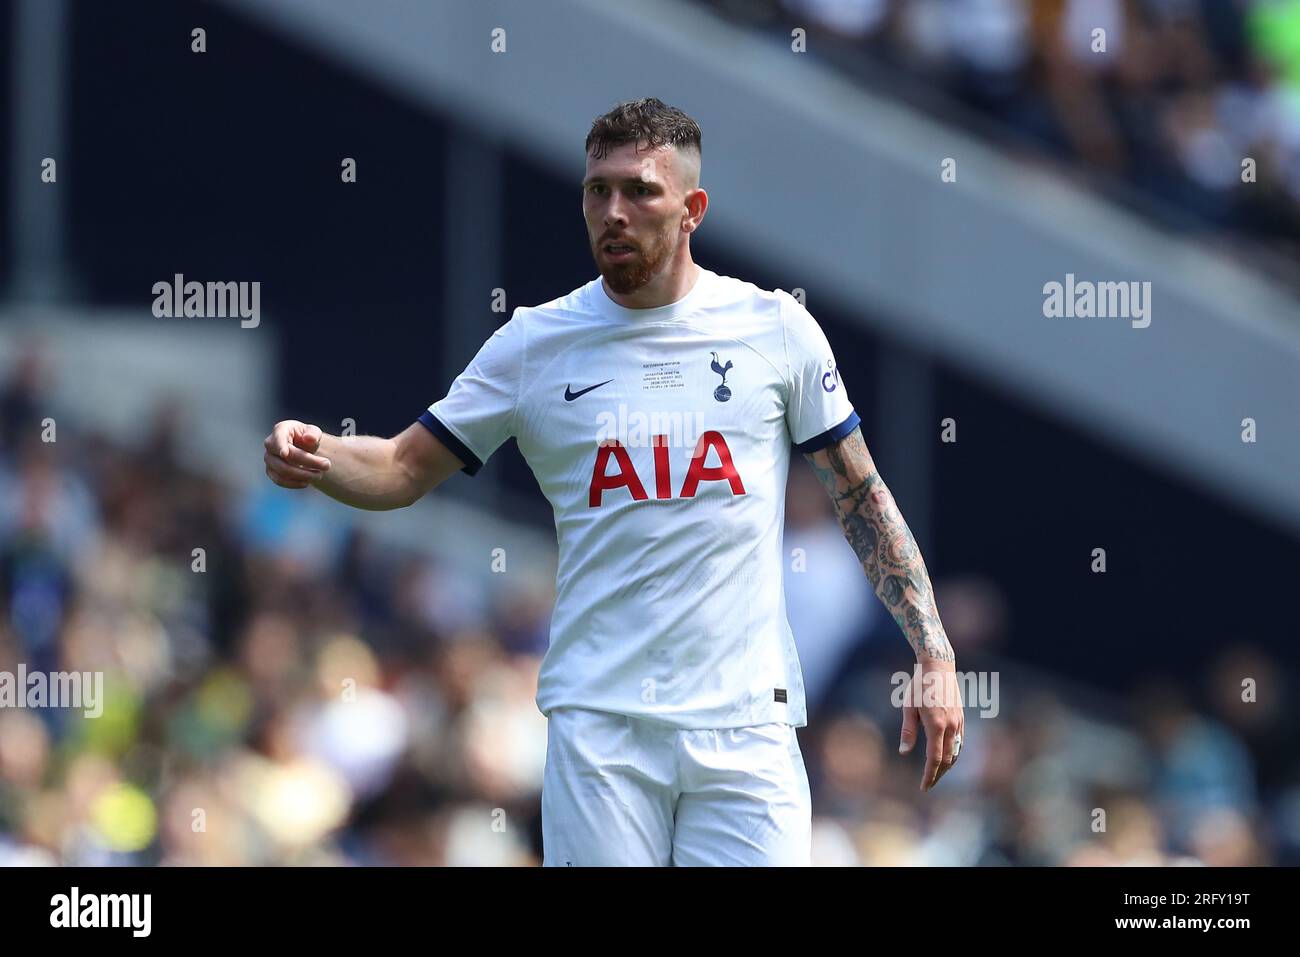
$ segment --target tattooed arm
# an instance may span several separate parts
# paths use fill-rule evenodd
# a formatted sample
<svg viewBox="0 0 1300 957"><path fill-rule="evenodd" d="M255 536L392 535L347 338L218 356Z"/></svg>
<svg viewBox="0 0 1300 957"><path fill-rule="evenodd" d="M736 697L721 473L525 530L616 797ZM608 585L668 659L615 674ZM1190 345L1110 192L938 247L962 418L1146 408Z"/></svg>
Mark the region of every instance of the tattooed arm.
<svg viewBox="0 0 1300 957"><path fill-rule="evenodd" d="M918 724L924 725L927 738L927 757L920 788L929 791L956 760L964 727L964 714L955 672L955 657L939 617L929 576L914 538L873 461L858 427L848 435L825 449L805 455L834 504L838 519L874 590L898 624L917 657L918 665L911 692L920 678L920 704L905 704L899 752L908 754L915 742Z"/></svg>
<svg viewBox="0 0 1300 957"><path fill-rule="evenodd" d="M822 450L805 455L834 503L838 519L874 590L898 624L919 660L954 661L954 656L937 613L931 583L917 544L884 482L877 471L858 427L846 437Z"/></svg>

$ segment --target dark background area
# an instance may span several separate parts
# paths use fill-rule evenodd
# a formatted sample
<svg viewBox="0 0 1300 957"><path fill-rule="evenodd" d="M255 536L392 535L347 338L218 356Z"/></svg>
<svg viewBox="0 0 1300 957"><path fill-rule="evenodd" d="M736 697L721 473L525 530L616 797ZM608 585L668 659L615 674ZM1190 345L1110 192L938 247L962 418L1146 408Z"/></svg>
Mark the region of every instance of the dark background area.
<svg viewBox="0 0 1300 957"><path fill-rule="evenodd" d="M4 68L0 70L0 116L7 125L10 121L14 91L11 65L6 63ZM0 49L11 50L12 42L13 16L12 0L0 0ZM11 262L13 254L9 230L0 230L0 287L7 285L11 277ZM10 222L12 215L12 192L8 189L0 189L0 223ZM0 149L0 181L7 184L12 181L11 157L9 149Z"/></svg>

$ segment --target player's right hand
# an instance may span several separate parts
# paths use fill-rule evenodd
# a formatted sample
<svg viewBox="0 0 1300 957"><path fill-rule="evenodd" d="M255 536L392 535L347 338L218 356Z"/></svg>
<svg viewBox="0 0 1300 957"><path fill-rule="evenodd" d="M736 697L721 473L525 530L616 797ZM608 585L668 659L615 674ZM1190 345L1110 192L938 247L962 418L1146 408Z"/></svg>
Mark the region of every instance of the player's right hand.
<svg viewBox="0 0 1300 957"><path fill-rule="evenodd" d="M316 454L323 434L319 427L294 420L285 420L277 423L264 441L266 473L272 482L282 487L293 489L305 488L331 468L329 458Z"/></svg>

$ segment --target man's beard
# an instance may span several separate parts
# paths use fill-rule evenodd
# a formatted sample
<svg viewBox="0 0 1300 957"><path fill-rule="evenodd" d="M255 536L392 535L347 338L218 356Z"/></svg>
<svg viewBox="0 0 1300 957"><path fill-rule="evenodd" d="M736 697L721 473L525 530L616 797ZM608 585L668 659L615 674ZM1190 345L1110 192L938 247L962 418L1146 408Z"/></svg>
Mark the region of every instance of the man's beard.
<svg viewBox="0 0 1300 957"><path fill-rule="evenodd" d="M599 246L592 251L608 288L619 295L629 295L644 287L660 270L669 257L670 251L669 244L664 237L654 237L649 246L637 245L636 253L630 261L622 263L610 263L603 258L603 251Z"/></svg>

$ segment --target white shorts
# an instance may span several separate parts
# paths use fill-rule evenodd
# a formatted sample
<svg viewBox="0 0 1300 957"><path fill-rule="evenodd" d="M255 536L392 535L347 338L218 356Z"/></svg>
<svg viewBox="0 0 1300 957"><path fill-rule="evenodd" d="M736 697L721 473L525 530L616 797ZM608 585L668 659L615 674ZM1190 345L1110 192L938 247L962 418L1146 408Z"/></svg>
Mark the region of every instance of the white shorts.
<svg viewBox="0 0 1300 957"><path fill-rule="evenodd" d="M807 776L794 727L780 722L722 730L685 730L645 719L583 709L554 708L550 715L542 797L544 866L808 866L811 846L811 802Z"/></svg>

